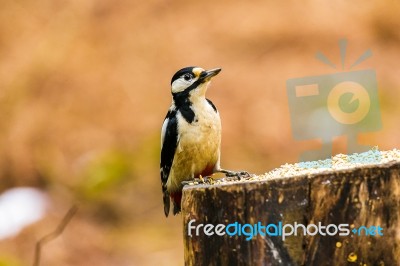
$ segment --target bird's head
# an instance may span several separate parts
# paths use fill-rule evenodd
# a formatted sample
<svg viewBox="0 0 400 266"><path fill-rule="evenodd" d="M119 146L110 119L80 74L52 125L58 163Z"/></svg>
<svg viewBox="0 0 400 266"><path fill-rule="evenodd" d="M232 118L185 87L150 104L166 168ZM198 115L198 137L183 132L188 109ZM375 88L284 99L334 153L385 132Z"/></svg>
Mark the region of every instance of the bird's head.
<svg viewBox="0 0 400 266"><path fill-rule="evenodd" d="M205 70L199 67L186 67L176 72L172 78L171 83L171 91L173 96L180 95L192 95L194 94L198 96L204 96L208 86L212 77L216 76L221 70L221 68L217 68L209 70Z"/></svg>

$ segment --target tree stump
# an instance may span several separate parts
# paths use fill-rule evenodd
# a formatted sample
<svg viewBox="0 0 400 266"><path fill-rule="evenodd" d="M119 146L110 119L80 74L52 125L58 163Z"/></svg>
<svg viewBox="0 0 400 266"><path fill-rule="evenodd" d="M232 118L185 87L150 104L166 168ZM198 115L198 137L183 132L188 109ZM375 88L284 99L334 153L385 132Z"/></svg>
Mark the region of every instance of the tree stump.
<svg viewBox="0 0 400 266"><path fill-rule="evenodd" d="M400 265L400 160L381 160L385 163L358 166L347 169L333 169L312 173L305 173L291 177L257 178L232 182L216 182L216 184L201 184L183 187L182 209L184 234L184 256L186 265L362 265ZM294 227L295 223L302 224L306 227L311 224L325 226L347 224L349 235L339 235L340 230L335 235L308 234L304 235L302 227L298 227L297 235L286 236L284 240L275 229L280 225L290 224ZM272 224L269 230L270 235L259 233L250 239L251 231L255 232L255 223L262 232L267 232L258 225L266 226ZM335 233L335 226L330 226L329 233ZM245 233L238 235L240 224ZM290 232L291 227L286 227L285 231ZM234 224L228 231L228 224ZM314 228L310 227L310 233L314 232ZM251 224L253 228L248 227L244 224Z"/></svg>

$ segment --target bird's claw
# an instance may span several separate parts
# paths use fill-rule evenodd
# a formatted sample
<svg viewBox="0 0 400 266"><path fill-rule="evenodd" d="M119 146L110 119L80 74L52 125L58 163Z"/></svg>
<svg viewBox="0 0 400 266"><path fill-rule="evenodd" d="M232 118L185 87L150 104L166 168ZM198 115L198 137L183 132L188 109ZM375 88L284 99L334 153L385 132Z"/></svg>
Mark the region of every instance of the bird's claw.
<svg viewBox="0 0 400 266"><path fill-rule="evenodd" d="M200 175L199 178L201 182L198 183L203 184L213 184L214 182L214 180L212 176L206 176L204 177Z"/></svg>
<svg viewBox="0 0 400 266"><path fill-rule="evenodd" d="M204 177L200 175L199 178L193 178L192 180L186 181L182 181L181 183L183 186L188 185L206 184L213 184L214 182L214 180L212 176L206 176Z"/></svg>

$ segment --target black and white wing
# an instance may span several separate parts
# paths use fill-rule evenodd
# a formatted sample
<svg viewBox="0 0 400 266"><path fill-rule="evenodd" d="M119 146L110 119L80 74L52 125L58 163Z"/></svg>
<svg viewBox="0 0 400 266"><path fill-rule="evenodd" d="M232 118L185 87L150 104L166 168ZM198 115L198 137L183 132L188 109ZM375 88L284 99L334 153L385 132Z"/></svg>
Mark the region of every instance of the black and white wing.
<svg viewBox="0 0 400 266"><path fill-rule="evenodd" d="M170 199L169 195L167 191L167 183L173 161L178 142L178 127L176 115L176 111L170 109L166 116L162 127L161 138L161 158L160 167L162 190L163 194L164 210L166 216L168 216L170 208Z"/></svg>

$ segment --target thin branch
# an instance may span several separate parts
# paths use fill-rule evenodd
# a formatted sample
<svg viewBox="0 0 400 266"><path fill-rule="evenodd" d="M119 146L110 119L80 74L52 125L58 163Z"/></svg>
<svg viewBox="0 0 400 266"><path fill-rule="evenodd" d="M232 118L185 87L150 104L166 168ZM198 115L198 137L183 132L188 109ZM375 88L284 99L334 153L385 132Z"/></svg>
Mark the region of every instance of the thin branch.
<svg viewBox="0 0 400 266"><path fill-rule="evenodd" d="M42 246L48 242L49 242L56 238L63 233L64 230L75 214L77 212L78 208L75 204L69 210L61 221L58 226L53 232L46 235L39 240L36 244L35 249L35 253L34 262L33 266L39 266L40 264L41 252Z"/></svg>

